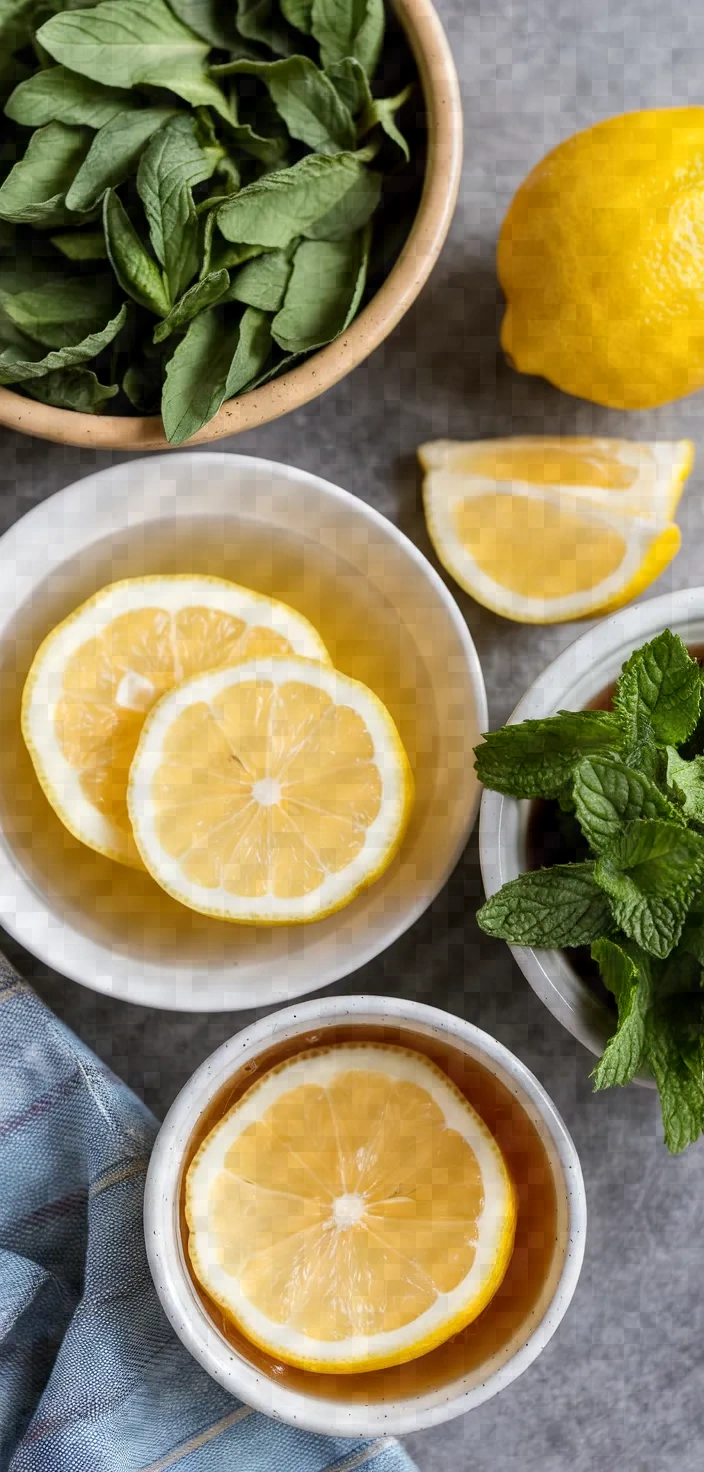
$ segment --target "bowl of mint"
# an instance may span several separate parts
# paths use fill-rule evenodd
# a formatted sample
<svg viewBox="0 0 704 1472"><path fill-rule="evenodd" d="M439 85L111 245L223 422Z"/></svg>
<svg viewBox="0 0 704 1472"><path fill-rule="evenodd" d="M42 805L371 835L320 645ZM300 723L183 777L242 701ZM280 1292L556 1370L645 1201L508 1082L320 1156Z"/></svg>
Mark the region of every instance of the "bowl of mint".
<svg viewBox="0 0 704 1472"><path fill-rule="evenodd" d="M321 393L363 360L402 317L428 277L449 227L458 188L463 133L456 75L447 42L430 0L313 0L109 0L83 7L74 0L13 0L0 6L0 422L56 441L117 448L154 448L213 439L273 419Z"/></svg>
<svg viewBox="0 0 704 1472"><path fill-rule="evenodd" d="M482 868L487 900L476 917L484 933L507 941L528 981L556 1018L599 1058L592 1075L596 1090L640 1081L659 1090L666 1145L676 1154L704 1133L704 740L704 587L662 596L621 612L584 634L549 667L520 702L507 725L489 734L475 752L477 773L484 784L480 836Z"/></svg>

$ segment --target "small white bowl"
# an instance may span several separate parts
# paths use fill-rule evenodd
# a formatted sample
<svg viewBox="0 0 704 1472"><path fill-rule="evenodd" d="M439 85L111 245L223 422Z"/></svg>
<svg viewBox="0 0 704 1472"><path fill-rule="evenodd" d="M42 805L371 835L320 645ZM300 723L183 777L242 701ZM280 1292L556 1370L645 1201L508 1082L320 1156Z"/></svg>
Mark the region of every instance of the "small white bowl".
<svg viewBox="0 0 704 1472"><path fill-rule="evenodd" d="M0 539L0 923L30 951L66 975L98 991L134 1002L181 1010L227 1010L283 1002L344 977L383 951L421 915L444 884L464 847L476 817L480 789L467 754L486 726L486 700L481 669L470 634L455 602L427 560L397 528L367 504L325 480L286 465L220 452L185 452L129 462L83 479L40 504ZM414 813L399 856L380 880L334 917L306 926L268 928L230 925L195 914L168 897L147 875L113 863L79 844L64 829L39 788L19 732L19 702L26 672L43 636L81 602L105 584L126 576L188 571L215 573L289 601L319 626L337 666L371 684L392 711L414 769L417 796Z"/></svg>
<svg viewBox="0 0 704 1472"><path fill-rule="evenodd" d="M353 1436L404 1434L432 1426L475 1408L511 1383L537 1358L557 1328L571 1301L581 1270L586 1234L586 1203L582 1173L575 1147L554 1105L534 1076L502 1045L472 1025L435 1008L405 1000L360 996L309 1001L271 1015L227 1041L202 1064L175 1100L159 1133L148 1171L144 1208L145 1236L150 1267L162 1305L180 1339L203 1368L236 1397L268 1415L315 1432ZM344 1023L399 1026L447 1043L483 1065L509 1089L532 1121L545 1148L555 1182L557 1202L557 1242L545 1285L529 1319L503 1348L470 1373L442 1386L401 1399L370 1399L362 1403L288 1387L257 1368L220 1333L198 1297L186 1265L179 1223L181 1176L185 1153L197 1121L229 1078L274 1044L301 1036L301 1047L323 1041L326 1026Z"/></svg>
<svg viewBox="0 0 704 1472"><path fill-rule="evenodd" d="M586 706L616 680L628 656L668 626L688 644L704 644L704 586L659 596L620 611L587 631L561 654L530 687L513 712L508 724L554 715L559 709L578 710ZM568 952L511 946L511 952L533 989L560 1023L595 1055L600 1055L614 1030L614 1015L570 964ZM482 798L479 841L482 876L489 897L528 868L527 835L531 805L486 789ZM652 1079L642 1076L634 1081L654 1088Z"/></svg>

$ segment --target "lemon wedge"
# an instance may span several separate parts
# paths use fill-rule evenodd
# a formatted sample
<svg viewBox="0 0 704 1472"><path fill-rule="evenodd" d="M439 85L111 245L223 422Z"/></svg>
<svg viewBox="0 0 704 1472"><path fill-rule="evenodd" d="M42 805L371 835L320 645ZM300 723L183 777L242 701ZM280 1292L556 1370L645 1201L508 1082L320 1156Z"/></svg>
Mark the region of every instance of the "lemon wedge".
<svg viewBox="0 0 704 1472"><path fill-rule="evenodd" d="M190 679L163 697L147 719L131 769L128 793L129 815L143 862L158 883L178 900L193 909L231 921L267 924L313 921L338 910L383 873L399 848L413 802L413 779L402 743L388 711L367 687L328 667L294 656L259 659Z"/></svg>
<svg viewBox="0 0 704 1472"><path fill-rule="evenodd" d="M251 1341L285 1363L320 1372L350 1373L404 1363L429 1351L475 1319L500 1285L512 1253L516 1216L515 1192L503 1157L489 1129L447 1077L424 1056L399 1046L358 1043L311 1050L279 1065L248 1090L205 1139L188 1168L185 1195L189 1257L197 1278L211 1298Z"/></svg>
<svg viewBox="0 0 704 1472"><path fill-rule="evenodd" d="M47 636L35 656L23 691L22 730L38 777L48 799L67 829L86 845L119 862L142 868L142 862L132 835L126 804L127 775L147 713L161 696L184 678L226 662L288 652L329 663L329 656L316 630L304 617L283 604L216 577L177 575L134 578L111 584L85 602Z"/></svg>
<svg viewBox="0 0 704 1472"><path fill-rule="evenodd" d="M506 617L526 624L559 622L607 612L631 601L658 577L680 548L680 531L672 520L694 458L691 441L649 444L592 438L523 438L471 443L440 441L421 446L418 453L425 472L424 503L428 530L439 559L455 580L481 604Z"/></svg>

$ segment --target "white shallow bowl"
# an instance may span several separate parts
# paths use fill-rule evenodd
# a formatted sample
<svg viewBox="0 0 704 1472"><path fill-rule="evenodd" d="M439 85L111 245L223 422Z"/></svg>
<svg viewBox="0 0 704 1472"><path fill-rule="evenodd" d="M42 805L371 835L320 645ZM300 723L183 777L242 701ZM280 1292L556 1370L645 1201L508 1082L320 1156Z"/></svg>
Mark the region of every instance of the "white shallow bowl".
<svg viewBox="0 0 704 1472"><path fill-rule="evenodd" d="M512 713L509 724L554 715L559 709L580 710L615 681L631 652L668 627L689 645L704 644L704 586L663 595L619 611L582 635L551 664L531 686ZM571 965L567 951L511 947L512 953L531 986L557 1020L595 1055L600 1055L614 1030L614 1015ZM482 800L480 826L480 858L484 885L488 897L528 868L527 839L530 804L485 789ZM640 1076L635 1082L654 1088L652 1079Z"/></svg>
<svg viewBox="0 0 704 1472"><path fill-rule="evenodd" d="M151 1159L145 1191L144 1218L148 1259L159 1297L176 1333L197 1361L232 1394L263 1413L315 1432L353 1436L408 1433L435 1425L476 1408L512 1382L535 1360L552 1336L568 1308L580 1274L586 1236L586 1202L581 1168L575 1147L553 1103L533 1075L510 1051L476 1027L440 1010L406 1000L359 996L315 999L273 1014L230 1039L205 1061L181 1091L163 1123ZM555 1182L557 1205L557 1242L544 1288L529 1318L502 1349L466 1375L411 1397L375 1399L360 1403L287 1386L271 1378L237 1351L214 1325L196 1293L186 1265L179 1226L182 1162L196 1123L227 1080L269 1048L288 1039L301 1037L301 1048L324 1042L326 1026L347 1023L397 1026L452 1045L487 1068L518 1100L537 1130L546 1151Z"/></svg>
<svg viewBox="0 0 704 1472"><path fill-rule="evenodd" d="M426 559L392 524L354 495L293 467L232 454L195 451L136 460L88 477L39 504L0 539L0 921L28 950L66 975L96 990L134 1002L182 1010L225 1010L286 1001L345 976L383 951L421 915L439 891L459 857L475 821L480 792L468 753L486 724L486 696L476 650L456 603ZM82 846L67 833L41 793L19 733L19 704L24 677L42 637L84 599L106 584L124 576L188 571L213 573L279 596L318 624L338 667L372 685L391 710L414 768L418 800L401 852L383 878L339 914L312 925L265 929L231 925L194 914L162 892L147 875L125 869Z"/></svg>

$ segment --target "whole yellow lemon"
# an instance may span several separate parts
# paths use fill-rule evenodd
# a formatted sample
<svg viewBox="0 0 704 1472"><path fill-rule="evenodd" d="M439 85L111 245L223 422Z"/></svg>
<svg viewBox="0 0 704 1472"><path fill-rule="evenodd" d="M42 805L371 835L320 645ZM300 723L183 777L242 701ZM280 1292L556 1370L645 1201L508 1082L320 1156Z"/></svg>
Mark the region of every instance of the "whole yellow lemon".
<svg viewBox="0 0 704 1472"><path fill-rule="evenodd" d="M615 117L577 134L550 152L527 177L514 196L500 234L497 271L508 302L500 339L518 371L541 375L566 392L615 408L644 409L662 404L704 387L704 106L640 111Z"/></svg>

